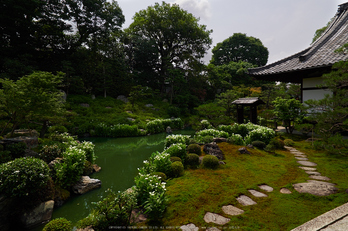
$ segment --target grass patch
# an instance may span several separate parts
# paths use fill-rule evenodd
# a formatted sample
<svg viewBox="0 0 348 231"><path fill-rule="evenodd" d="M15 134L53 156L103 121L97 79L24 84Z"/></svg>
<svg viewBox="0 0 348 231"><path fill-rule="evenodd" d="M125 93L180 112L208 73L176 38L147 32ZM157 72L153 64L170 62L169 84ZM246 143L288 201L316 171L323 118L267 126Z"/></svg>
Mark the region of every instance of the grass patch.
<svg viewBox="0 0 348 231"><path fill-rule="evenodd" d="M216 170L202 169L186 170L184 176L169 181L167 185L167 194L169 198L169 204L163 220L164 226L178 226L193 223L198 227L211 227L215 226L221 229L228 229L232 227L238 227L242 230L290 230L325 212L345 203L348 199L348 195L344 190L348 188L348 182L344 179L348 172L348 166L346 157L334 157L309 149L309 143L296 141L296 148L306 153L310 161L317 162L319 172L331 178L333 183L336 183L339 189L338 193L330 196L322 197L299 193L293 189L292 184L307 181L309 176L299 167L297 161L289 151L283 150L277 150L274 155L253 148L250 155L239 154L237 146L226 143L220 143L219 146L226 158L226 165L221 166ZM203 218L206 212L217 213L232 220L222 228L212 223L206 224ZM262 192L257 186L262 184L266 184L274 188L273 192L264 192L269 197L263 198L254 197L246 190L255 189ZM223 213L222 209L223 205L232 205L244 210L244 214L237 216L230 216ZM251 206L243 206L235 199L242 194L249 196L259 204ZM289 195L280 193L279 190L283 187L289 188L293 193Z"/></svg>

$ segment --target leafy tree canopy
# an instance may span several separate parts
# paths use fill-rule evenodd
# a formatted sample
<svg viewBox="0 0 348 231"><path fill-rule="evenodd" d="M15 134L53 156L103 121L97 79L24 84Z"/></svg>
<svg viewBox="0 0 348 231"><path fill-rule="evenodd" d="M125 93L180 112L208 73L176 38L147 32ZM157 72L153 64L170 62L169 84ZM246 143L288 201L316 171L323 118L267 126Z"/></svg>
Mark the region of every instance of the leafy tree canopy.
<svg viewBox="0 0 348 231"><path fill-rule="evenodd" d="M201 59L209 48L212 41L210 37L212 30L207 30L205 25L198 25L199 19L195 18L193 15L182 9L178 5L162 2L162 4L157 3L153 6L148 7L146 10L142 10L135 14L133 18L134 22L129 27L126 31L129 35L130 39L138 40L140 39L145 40L147 44L152 44L153 48L149 57L156 59L150 61L153 72L159 75L162 86L162 90L168 74L168 70L176 68L180 68L187 71L188 70L195 69L197 65L201 65Z"/></svg>
<svg viewBox="0 0 348 231"><path fill-rule="evenodd" d="M257 66L264 66L267 62L269 53L267 48L263 46L262 42L258 38L246 36L246 34L239 33L235 33L230 37L226 39L222 42L217 44L212 51L213 55L212 58L211 63L215 65L222 65L227 64L231 62L237 62L242 61L250 63Z"/></svg>

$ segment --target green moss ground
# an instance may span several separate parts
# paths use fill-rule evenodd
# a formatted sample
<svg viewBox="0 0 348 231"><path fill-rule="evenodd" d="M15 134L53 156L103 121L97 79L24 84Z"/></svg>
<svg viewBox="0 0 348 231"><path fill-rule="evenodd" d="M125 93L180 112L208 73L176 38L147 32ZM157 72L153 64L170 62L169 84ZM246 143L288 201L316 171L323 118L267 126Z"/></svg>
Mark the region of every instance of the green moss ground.
<svg viewBox="0 0 348 231"><path fill-rule="evenodd" d="M348 173L348 164L347 157L337 156L328 156L324 153L311 150L310 143L303 142L296 142L296 148L306 153L310 161L318 163L317 169L321 174L331 178L331 182L336 183L339 192L330 196L322 197L299 193L293 189L292 184L306 181L310 178L303 170L298 168L299 165L291 152L284 150L277 150L275 154L271 154L255 149L251 151L251 155L241 155L238 151L239 146L235 146L227 143L222 143L218 145L226 156L225 165L216 170L200 169L186 171L184 176L168 181L167 194L169 198L169 204L163 220L163 226L178 226L193 223L198 227L210 227L215 226L221 229L230 229L238 227L242 230L290 230L348 201L348 194L344 192L348 187L346 177ZM221 227L212 223L206 224L203 218L206 212L217 213L231 219L229 223ZM268 198L255 198L246 190L253 189L263 192L257 186L262 184L266 184L274 188L273 192L267 193ZM245 210L244 214L237 216L230 216L223 213L222 209L223 205L232 205ZM235 199L242 194L247 195L257 202L257 205L243 206ZM289 195L280 193L279 191L284 186L293 192Z"/></svg>

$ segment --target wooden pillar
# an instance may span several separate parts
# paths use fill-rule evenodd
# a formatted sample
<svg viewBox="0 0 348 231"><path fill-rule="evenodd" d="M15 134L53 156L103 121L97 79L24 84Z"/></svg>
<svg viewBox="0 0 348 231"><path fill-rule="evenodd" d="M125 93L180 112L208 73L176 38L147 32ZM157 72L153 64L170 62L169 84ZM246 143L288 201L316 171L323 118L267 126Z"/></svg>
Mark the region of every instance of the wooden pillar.
<svg viewBox="0 0 348 231"><path fill-rule="evenodd" d="M257 106L250 106L250 120L253 124L257 124Z"/></svg>
<svg viewBox="0 0 348 231"><path fill-rule="evenodd" d="M237 121L239 124L243 124L244 122L244 109L243 105L237 105Z"/></svg>

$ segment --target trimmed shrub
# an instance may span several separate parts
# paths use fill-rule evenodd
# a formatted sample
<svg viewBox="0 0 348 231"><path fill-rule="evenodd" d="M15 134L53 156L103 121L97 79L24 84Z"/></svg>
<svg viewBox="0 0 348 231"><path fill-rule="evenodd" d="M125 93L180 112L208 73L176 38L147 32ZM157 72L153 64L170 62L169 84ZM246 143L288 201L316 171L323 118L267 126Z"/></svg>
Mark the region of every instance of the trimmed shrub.
<svg viewBox="0 0 348 231"><path fill-rule="evenodd" d="M171 159L169 160L173 163L174 162L178 162L176 161L182 162L181 158L174 156L169 158Z"/></svg>
<svg viewBox="0 0 348 231"><path fill-rule="evenodd" d="M203 166L206 168L213 169L217 169L219 165L219 161L217 157L211 155L207 155L203 157Z"/></svg>
<svg viewBox="0 0 348 231"><path fill-rule="evenodd" d="M284 141L284 145L292 147L292 145L293 147L295 143L294 142L292 139L285 139Z"/></svg>
<svg viewBox="0 0 348 231"><path fill-rule="evenodd" d="M46 162L48 163L58 157L62 157L63 152L64 152L66 147L64 144L60 143L53 143L55 144L45 145L43 146L39 154L40 159L42 159Z"/></svg>
<svg viewBox="0 0 348 231"><path fill-rule="evenodd" d="M204 137L205 136L212 136L216 138L228 138L229 134L227 132L221 131L214 129L207 129L203 130L196 132L196 136L200 136Z"/></svg>
<svg viewBox="0 0 348 231"><path fill-rule="evenodd" d="M95 135L105 137L126 137L137 136L141 133L136 125L120 124L113 125L109 126L103 123L99 123L95 128Z"/></svg>
<svg viewBox="0 0 348 231"><path fill-rule="evenodd" d="M150 175L156 176L162 180L162 181L166 181L167 177L165 173L161 172L154 172Z"/></svg>
<svg viewBox="0 0 348 231"><path fill-rule="evenodd" d="M274 145L270 144L268 144L265 148L264 150L268 152L274 153L276 149Z"/></svg>
<svg viewBox="0 0 348 231"><path fill-rule="evenodd" d="M241 135L237 134L232 134L228 139L227 137L227 142L235 145L244 145L244 141Z"/></svg>
<svg viewBox="0 0 348 231"><path fill-rule="evenodd" d="M187 159L186 163L188 166L195 167L199 166L199 156L197 154L193 153L189 153Z"/></svg>
<svg viewBox="0 0 348 231"><path fill-rule="evenodd" d="M188 153L194 153L198 155L199 156L200 156L202 151L201 152L201 148L200 145L196 144L190 144L187 148Z"/></svg>
<svg viewBox="0 0 348 231"><path fill-rule="evenodd" d="M263 150L266 146L266 144L264 142L260 141L253 141L252 144L253 146L259 149Z"/></svg>
<svg viewBox="0 0 348 231"><path fill-rule="evenodd" d="M171 165L171 177L175 177L173 178L179 177L183 175L184 175L184 167L182 163L180 162L173 162Z"/></svg>
<svg viewBox="0 0 348 231"><path fill-rule="evenodd" d="M171 157L175 156L181 158L181 159L184 163L187 157L186 146L187 145L178 143L179 144L174 144L172 145L168 148L164 150L164 152L169 154Z"/></svg>
<svg viewBox="0 0 348 231"><path fill-rule="evenodd" d="M276 138L274 138L268 143L274 146L276 150L277 149L284 149L284 141L281 140Z"/></svg>
<svg viewBox="0 0 348 231"><path fill-rule="evenodd" d="M43 160L35 158L27 157L19 158L14 160L0 165L0 193L3 193L10 197L18 197L31 196L37 193L41 189L45 187L49 180L49 167Z"/></svg>
<svg viewBox="0 0 348 231"><path fill-rule="evenodd" d="M203 144L205 144L213 142L214 138L213 136L205 136L201 137L203 136L201 136L195 137L196 141L196 142Z"/></svg>
<svg viewBox="0 0 348 231"><path fill-rule="evenodd" d="M69 221L65 218L57 218L52 220L44 226L43 231L71 231L73 227L72 226L71 222Z"/></svg>
<svg viewBox="0 0 348 231"><path fill-rule="evenodd" d="M171 146L173 144L178 144L176 143L184 144L188 145L190 141L190 136L188 135L170 135L166 137L165 143L165 147L167 148Z"/></svg>

